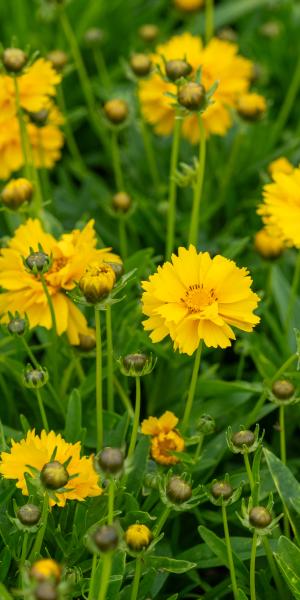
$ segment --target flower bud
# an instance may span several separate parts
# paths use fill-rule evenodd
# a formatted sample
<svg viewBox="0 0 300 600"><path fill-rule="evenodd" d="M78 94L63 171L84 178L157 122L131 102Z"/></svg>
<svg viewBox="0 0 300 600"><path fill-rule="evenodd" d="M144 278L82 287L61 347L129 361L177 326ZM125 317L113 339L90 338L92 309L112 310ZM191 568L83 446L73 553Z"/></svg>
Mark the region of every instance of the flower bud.
<svg viewBox="0 0 300 600"><path fill-rule="evenodd" d="M122 470L124 461L124 456L122 451L119 448L107 447L100 451L97 456L96 460L99 466L104 473L109 474L117 474Z"/></svg>
<svg viewBox="0 0 300 600"><path fill-rule="evenodd" d="M133 377L137 376L141 376L149 374L153 369L155 363L152 357L142 353L135 353L133 354L129 354L125 356L120 358L119 362L121 371L124 375Z"/></svg>
<svg viewBox="0 0 300 600"><path fill-rule="evenodd" d="M35 587L34 596L35 600L58 600L59 597L58 594L56 585L49 581L45 581L38 584L36 588Z"/></svg>
<svg viewBox="0 0 300 600"><path fill-rule="evenodd" d="M103 42L105 36L103 31L99 28L94 27L89 29L85 32L84 39L85 43L90 47L100 47Z"/></svg>
<svg viewBox="0 0 300 600"><path fill-rule="evenodd" d="M129 112L128 105L124 100L120 99L112 99L105 103L104 108L104 112L108 120L113 124L118 125L122 123L127 119Z"/></svg>
<svg viewBox="0 0 300 600"><path fill-rule="evenodd" d="M211 416L207 414L203 414L199 419L197 422L197 426L196 427L199 432L205 435L209 435L215 432L215 419Z"/></svg>
<svg viewBox="0 0 300 600"><path fill-rule="evenodd" d="M203 6L204 2L204 0L174 0L175 7L180 10L184 12L190 13L198 10Z"/></svg>
<svg viewBox="0 0 300 600"><path fill-rule="evenodd" d="M247 93L249 94L244 94L239 97L237 103L237 110L239 115L243 118L248 121L256 121L262 117L266 110L266 102L264 97L258 94L254 93Z"/></svg>
<svg viewBox="0 0 300 600"><path fill-rule="evenodd" d="M47 122L47 121L49 114L49 110L45 108L35 112L29 112L29 116L31 121L32 122L39 127L40 127L44 126Z"/></svg>
<svg viewBox="0 0 300 600"><path fill-rule="evenodd" d="M26 330L27 324L27 323L26 319L16 317L12 319L8 323L7 327L8 331L11 335L15 335L20 336L24 334Z"/></svg>
<svg viewBox="0 0 300 600"><path fill-rule="evenodd" d="M132 200L130 196L125 192L122 192L122 191L115 194L112 199L112 203L113 207L116 211L117 212L123 213L127 213L129 210L132 204Z"/></svg>
<svg viewBox="0 0 300 600"><path fill-rule="evenodd" d="M205 102L205 90L204 85L193 82L189 82L180 87L178 94L178 101L180 105L191 111L199 111L203 106Z"/></svg>
<svg viewBox="0 0 300 600"><path fill-rule="evenodd" d="M166 62L165 69L167 77L173 82L174 82L183 77L187 77L192 71L192 66L184 60L171 60Z"/></svg>
<svg viewBox="0 0 300 600"><path fill-rule="evenodd" d="M32 252L25 260L25 264L28 269L34 274L47 272L50 266L51 262L49 255L41 251L36 252Z"/></svg>
<svg viewBox="0 0 300 600"><path fill-rule="evenodd" d="M47 383L48 379L48 372L45 367L34 368L30 365L28 365L25 370L23 374L23 379L25 386L31 389L35 388L38 389L42 387Z"/></svg>
<svg viewBox="0 0 300 600"><path fill-rule="evenodd" d="M20 178L16 179L12 179L3 189L1 193L1 199L4 205L9 208L13 210L17 209L26 202L30 202L32 198L33 192L33 187L30 181L24 178Z"/></svg>
<svg viewBox="0 0 300 600"><path fill-rule="evenodd" d="M254 240L254 245L255 249L263 258L268 259L275 259L279 257L282 253L285 247L284 241L280 237L275 235L268 228L264 227L256 233Z"/></svg>
<svg viewBox="0 0 300 600"><path fill-rule="evenodd" d="M134 73L137 77L143 77L147 76L150 72L152 65L150 57L145 54L140 53L136 53L131 56L130 63L131 68Z"/></svg>
<svg viewBox="0 0 300 600"><path fill-rule="evenodd" d="M63 69L66 65L68 61L68 56L64 51L57 49L52 51L47 54L47 58L52 64L56 71L62 71Z"/></svg>
<svg viewBox="0 0 300 600"><path fill-rule="evenodd" d="M219 31L217 35L219 39L230 42L235 43L237 42L237 38L238 38L236 31L233 28L229 27L224 27Z"/></svg>
<svg viewBox="0 0 300 600"><path fill-rule="evenodd" d="M95 335L90 334L90 335L83 334L79 333L79 349L83 351L84 352L88 352L92 350L96 347L96 340Z"/></svg>
<svg viewBox="0 0 300 600"><path fill-rule="evenodd" d="M272 392L277 399L282 400L287 400L289 399L293 396L295 392L295 388L292 382L291 382L287 380L277 380L279 381L275 381L272 387Z"/></svg>
<svg viewBox="0 0 300 600"><path fill-rule="evenodd" d="M32 526L36 525L39 521L41 516L41 511L39 507L33 504L29 503L19 508L17 515L17 516L19 520L23 525Z"/></svg>
<svg viewBox="0 0 300 600"><path fill-rule="evenodd" d="M272 521L272 517L270 513L265 507L261 506L255 506L250 510L249 517L249 521L252 526L257 528L261 528L262 529L267 527Z"/></svg>
<svg viewBox="0 0 300 600"><path fill-rule="evenodd" d="M115 274L117 281L124 273L124 268L123 263L121 263L105 261L105 263L109 265L113 270Z"/></svg>
<svg viewBox="0 0 300 600"><path fill-rule="evenodd" d="M167 485L166 493L170 501L176 503L174 504L179 504L183 503L187 501L191 498L192 494L192 489L191 485L178 476L174 476L170 478L170 479Z"/></svg>
<svg viewBox="0 0 300 600"><path fill-rule="evenodd" d="M79 288L88 302L95 304L107 297L111 291L116 281L116 276L113 269L106 263L97 262L96 261L88 265L79 282Z"/></svg>
<svg viewBox="0 0 300 600"><path fill-rule="evenodd" d="M282 24L278 21L273 21L275 20L271 21L268 21L263 24L260 29L260 31L266 38L273 39L277 38L281 33L282 29Z"/></svg>
<svg viewBox="0 0 300 600"><path fill-rule="evenodd" d="M252 446L255 441L255 435L252 431L248 430L242 430L238 432L237 432L232 436L231 440L233 444L239 448L242 448L244 445L248 447Z"/></svg>
<svg viewBox="0 0 300 600"><path fill-rule="evenodd" d="M4 50L2 59L4 65L7 70L16 73L22 70L25 65L27 61L27 57L23 50L16 48L8 48Z"/></svg>
<svg viewBox="0 0 300 600"><path fill-rule="evenodd" d="M138 31L139 35L144 42L149 43L153 42L158 36L159 32L159 28L154 24L146 24L142 26L141 26Z"/></svg>
<svg viewBox="0 0 300 600"><path fill-rule="evenodd" d="M93 540L98 549L102 552L108 552L112 551L116 549L118 545L119 539L118 533L116 527L111 525L105 525L100 527L95 531L93 536Z"/></svg>
<svg viewBox="0 0 300 600"><path fill-rule="evenodd" d="M233 492L233 488L232 487L228 482L224 481L218 481L213 484L211 488L211 492L214 498L218 499L219 498L223 498L226 500L230 498Z"/></svg>
<svg viewBox="0 0 300 600"><path fill-rule="evenodd" d="M32 566L30 571L30 575L37 581L42 582L51 579L55 580L57 583L60 579L61 575L61 568L58 563L54 560L49 558L50 559L41 559L35 562Z"/></svg>
<svg viewBox="0 0 300 600"><path fill-rule="evenodd" d="M45 488L52 490L57 490L64 487L68 483L69 479L69 475L67 470L63 464L55 460L45 464L42 469L40 475L41 481Z"/></svg>
<svg viewBox="0 0 300 600"><path fill-rule="evenodd" d="M149 546L152 539L152 534L150 530L146 525L142 524L134 524L129 526L124 535L126 543L131 550L137 552L141 551L145 549Z"/></svg>

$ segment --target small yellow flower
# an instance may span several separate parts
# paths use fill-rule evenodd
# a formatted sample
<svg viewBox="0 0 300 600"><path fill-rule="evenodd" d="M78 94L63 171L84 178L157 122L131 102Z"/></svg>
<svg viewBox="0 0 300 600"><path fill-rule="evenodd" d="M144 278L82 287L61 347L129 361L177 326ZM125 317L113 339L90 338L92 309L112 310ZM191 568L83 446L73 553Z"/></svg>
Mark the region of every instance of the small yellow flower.
<svg viewBox="0 0 300 600"><path fill-rule="evenodd" d="M204 0L174 0L174 3L176 7L180 10L187 12L192 12L197 10L203 6L204 2Z"/></svg>
<svg viewBox="0 0 300 600"><path fill-rule="evenodd" d="M280 236L278 236L278 232L273 233L271 228L264 227L256 233L254 240L254 244L255 248L263 258L270 259L276 258L281 255L285 247L285 245L282 240Z"/></svg>
<svg viewBox="0 0 300 600"><path fill-rule="evenodd" d="M140 551L148 547L150 543L152 538L152 534L150 530L146 525L142 524L134 524L129 526L124 535L126 543L131 550L136 551Z"/></svg>
<svg viewBox="0 0 300 600"><path fill-rule="evenodd" d="M52 430L48 434L44 429L39 436L35 434L35 429L28 432L26 438L17 443L13 441L11 451L1 453L0 473L7 479L17 480L16 487L21 490L24 495L28 495L27 483L24 475L28 473L35 476L35 472L32 472L31 467L41 472L44 466L50 462L56 449L55 460L62 464L68 461L67 468L69 479L64 488L65 491L57 493L57 503L51 498L50 505L64 506L67 500L75 500L82 501L87 497L97 496L101 494L102 490L98 484L98 476L93 466L93 457L81 457L81 445L79 441L75 444L68 443L62 438L60 434L56 435Z"/></svg>
<svg viewBox="0 0 300 600"><path fill-rule="evenodd" d="M31 576L38 581L43 581L49 579L53 579L58 582L61 577L61 568L59 564L54 560L49 558L47 559L41 559L35 562L32 566L30 572Z"/></svg>
<svg viewBox="0 0 300 600"><path fill-rule="evenodd" d="M152 436L151 443L151 456L157 463L165 465L176 464L179 459L171 454L173 451L182 452L185 446L184 441L180 434L174 429L178 423L178 419L171 411L166 411L160 418L150 417L142 422L141 431L143 434Z"/></svg>
<svg viewBox="0 0 300 600"><path fill-rule="evenodd" d="M269 174L270 174L272 178L276 173L280 173L291 174L294 168L294 166L284 157L279 157L279 158L271 162L268 167Z"/></svg>
<svg viewBox="0 0 300 600"><path fill-rule="evenodd" d="M14 210L19 208L23 204L30 201L33 193L33 187L30 181L24 178L20 178L16 179L13 179L6 184L1 193L1 199L4 205Z"/></svg>
<svg viewBox="0 0 300 600"><path fill-rule="evenodd" d="M267 106L266 101L264 97L256 93L247 93L240 96L237 101L237 110L241 117L245 119L250 121L254 121L260 118L266 111Z"/></svg>
<svg viewBox="0 0 300 600"><path fill-rule="evenodd" d="M87 301L95 304L107 296L112 289L116 281L116 276L112 267L107 263L96 261L94 261L87 266L79 282L79 286Z"/></svg>

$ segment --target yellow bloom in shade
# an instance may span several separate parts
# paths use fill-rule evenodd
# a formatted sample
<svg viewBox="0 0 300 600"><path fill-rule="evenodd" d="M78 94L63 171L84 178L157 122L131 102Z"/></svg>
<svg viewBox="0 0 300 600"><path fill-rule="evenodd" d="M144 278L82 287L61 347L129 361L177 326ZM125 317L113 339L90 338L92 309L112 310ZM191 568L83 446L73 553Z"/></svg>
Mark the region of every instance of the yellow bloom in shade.
<svg viewBox="0 0 300 600"><path fill-rule="evenodd" d="M187 12L192 12L202 7L204 3L204 0L174 0L174 3L176 7L180 10Z"/></svg>
<svg viewBox="0 0 300 600"><path fill-rule="evenodd" d="M259 119L266 111L267 107L266 101L264 97L256 93L248 93L242 95L238 98L237 105L237 110L240 115L245 119L250 121Z"/></svg>
<svg viewBox="0 0 300 600"><path fill-rule="evenodd" d="M201 66L202 72L201 82L207 91L216 81L219 85L213 95L213 103L203 112L203 121L207 135L214 134L225 135L232 123L230 108L236 108L239 96L248 92L253 72L253 64L248 60L238 55L238 45L214 38L204 47L200 38L187 33L173 37L164 44L157 47L155 54L151 56L151 60L164 72L165 68L163 58L167 61L181 59L185 60L192 66L194 74ZM165 94L170 93L176 94L177 90L176 85L165 80L155 71L150 77L139 82L139 96L143 113L146 120L153 125L156 133L160 135L167 135L172 132L175 119L174 100ZM184 119L182 134L192 143L196 143L199 139L199 131L197 115L193 113Z"/></svg>
<svg viewBox="0 0 300 600"><path fill-rule="evenodd" d="M279 158L270 163L268 167L268 170L272 178L276 173L282 173L289 174L293 172L294 166L284 157L279 157Z"/></svg>
<svg viewBox="0 0 300 600"><path fill-rule="evenodd" d="M58 582L61 577L61 568L59 564L53 559L48 558L46 559L41 559L33 563L33 564L30 570L30 575L38 581L43 581L49 579L53 579Z"/></svg>
<svg viewBox="0 0 300 600"><path fill-rule="evenodd" d="M146 525L137 523L129 526L125 532L124 536L127 544L131 550L136 551L140 551L148 547L152 539L152 534L150 530Z"/></svg>
<svg viewBox="0 0 300 600"><path fill-rule="evenodd" d="M270 259L276 258L281 255L285 247L285 245L282 240L280 236L278 236L278 231L274 230L273 232L271 228L264 227L256 233L254 240L254 244L255 248L263 258Z"/></svg>
<svg viewBox="0 0 300 600"><path fill-rule="evenodd" d="M269 227L275 227L278 231L281 238L287 245L291 245L300 248L300 229L299 225L300 221L300 168L295 168L289 173L284 173L276 170L273 176L273 182L264 186L263 193L263 202L259 207L257 212L261 215L264 223Z"/></svg>
<svg viewBox="0 0 300 600"><path fill-rule="evenodd" d="M0 179L4 180L9 178L12 173L20 169L23 163L23 157L21 145L19 124L17 118L13 117L3 125L0 126Z"/></svg>
<svg viewBox="0 0 300 600"><path fill-rule="evenodd" d="M56 317L57 330L58 334L67 333L70 343L75 345L80 343L79 334L89 335L89 329L85 318L79 309L65 293L73 289L85 270L87 264L94 260L115 263L121 263L121 259L107 249L96 250L96 237L94 227L94 221L89 221L82 231L76 229L57 240L50 234L44 231L39 220L35 219L28 219L26 223L17 228L7 247L1 251L0 260L0 284L6 291L0 295L0 312L3 316L4 322L8 320L7 309L13 313L17 312L21 315L27 314L31 327L40 326L50 329L52 325L51 315L45 294L40 279L27 271L22 260L29 255L31 246L34 251L38 251L40 243L45 253L52 256L52 264L48 272L44 275L52 301Z"/></svg>
<svg viewBox="0 0 300 600"><path fill-rule="evenodd" d="M63 124L64 120L59 110L54 105L50 105L48 117L44 126L40 127L31 122L27 124L28 135L32 153L33 162L37 168L44 168L51 169L60 158L61 156L61 151L64 141L64 137L62 132L58 127Z"/></svg>
<svg viewBox="0 0 300 600"><path fill-rule="evenodd" d="M172 455L172 451L182 452L185 446L184 441L180 434L175 429L179 419L170 411L166 411L160 418L150 417L142 422L141 427L141 431L143 434L152 436L151 443L151 455L154 460L160 464L167 465L172 464L176 464L179 460L176 456Z"/></svg>
<svg viewBox="0 0 300 600"><path fill-rule="evenodd" d="M9 479L17 480L16 487L20 489L24 495L28 495L27 482L26 484L25 473L32 474L34 478L36 473L30 469L32 467L40 472L45 465L51 461L51 460L56 449L55 460L62 464L68 461L67 466L67 470L70 478L64 487L64 492L56 492L57 502L51 499L51 505L64 506L67 500L74 500L83 501L86 497L97 496L101 494L102 490L98 484L98 476L93 467L93 457L80 457L81 447L80 441L75 444L68 443L62 438L60 434L56 434L51 430L48 434L44 429L39 436L35 434L35 429L28 432L26 438L17 443L13 441L10 452L1 452L0 472L4 478Z"/></svg>
<svg viewBox="0 0 300 600"><path fill-rule="evenodd" d="M246 268L238 268L234 262L219 255L211 258L208 252L198 253L194 246L190 245L189 249L179 248L177 257L174 253L170 262L165 262L149 280L142 283L144 291L142 299L144 314L149 318L143 323L145 329L152 332L150 336L153 342L159 342L169 334L176 349L191 356L202 339L208 347L228 347L235 338L231 325L244 331L251 331L260 319L252 313L259 303L259 298L250 288L252 281Z"/></svg>

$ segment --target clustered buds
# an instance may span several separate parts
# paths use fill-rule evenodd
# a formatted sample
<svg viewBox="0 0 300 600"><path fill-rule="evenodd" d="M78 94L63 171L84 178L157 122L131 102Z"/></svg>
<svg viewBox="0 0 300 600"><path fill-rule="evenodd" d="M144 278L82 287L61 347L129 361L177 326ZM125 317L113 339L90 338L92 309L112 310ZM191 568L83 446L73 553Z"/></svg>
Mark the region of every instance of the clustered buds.
<svg viewBox="0 0 300 600"><path fill-rule="evenodd" d="M121 449L117 448L110 447L106 447L97 454L96 459L96 463L105 474L115 475L121 471L123 467L124 459L124 455Z"/></svg>
<svg viewBox="0 0 300 600"><path fill-rule="evenodd" d="M128 527L124 535L125 541L130 550L136 552L140 552L146 549L150 545L152 538L152 534L150 530L146 525L142 524L133 524Z"/></svg>
<svg viewBox="0 0 300 600"><path fill-rule="evenodd" d="M86 267L86 269L79 282L79 287L85 298L89 303L96 304L108 296L114 286L116 279L115 273L112 267L107 263L95 261Z"/></svg>
<svg viewBox="0 0 300 600"><path fill-rule="evenodd" d="M24 384L27 388L34 389L38 389L42 387L47 383L48 379L48 372L46 368L39 366L39 368L34 368L28 364L23 374L23 378Z"/></svg>
<svg viewBox="0 0 300 600"><path fill-rule="evenodd" d="M204 106L206 99L206 91L203 85L195 82L188 82L180 87L178 93L178 100L179 104L185 108L190 111L199 111Z"/></svg>
<svg viewBox="0 0 300 600"><path fill-rule="evenodd" d="M17 513L17 516L20 522L24 525L28 526L32 526L36 525L39 521L41 516L41 511L39 507L33 504L29 503L20 507Z"/></svg>
<svg viewBox="0 0 300 600"><path fill-rule="evenodd" d="M6 184L1 193L1 199L3 203L6 207L11 209L16 210L25 203L31 201L33 193L33 187L30 181L24 178L16 178L18 179L13 179Z"/></svg>
<svg viewBox="0 0 300 600"><path fill-rule="evenodd" d="M119 125L123 123L127 119L129 112L128 105L124 100L120 99L113 99L108 101L104 105L104 112L106 117L111 123L115 125Z"/></svg>
<svg viewBox="0 0 300 600"><path fill-rule="evenodd" d="M192 66L187 62L183 60L171 60L166 62L165 67L166 75L170 81L175 82L181 78L184 78L191 74L192 70Z"/></svg>
<svg viewBox="0 0 300 600"><path fill-rule="evenodd" d="M96 529L93 535L93 541L95 545L99 551L104 553L111 552L116 549L118 545L119 539L118 533L116 527L112 525L105 525Z"/></svg>
<svg viewBox="0 0 300 600"><path fill-rule="evenodd" d="M5 67L9 72L17 73L21 71L25 65L27 61L27 56L24 51L18 48L8 48L4 50L2 59Z"/></svg>
<svg viewBox="0 0 300 600"><path fill-rule="evenodd" d="M134 73L137 77L144 77L148 75L150 73L152 65L151 60L147 54L138 53L131 55L130 64L131 68Z"/></svg>
<svg viewBox="0 0 300 600"><path fill-rule="evenodd" d="M156 362L152 355L147 355L143 353L133 353L120 358L119 361L120 369L123 375L135 377L136 376L142 376L147 375L152 372Z"/></svg>
<svg viewBox="0 0 300 600"><path fill-rule="evenodd" d="M68 483L69 479L69 474L66 468L63 464L55 460L44 465L41 471L40 476L41 481L45 488L52 490L57 490L64 487Z"/></svg>
<svg viewBox="0 0 300 600"><path fill-rule="evenodd" d="M117 193L112 197L112 205L116 212L123 213L127 213L131 207L132 203L132 200L130 196L125 192L121 191Z"/></svg>

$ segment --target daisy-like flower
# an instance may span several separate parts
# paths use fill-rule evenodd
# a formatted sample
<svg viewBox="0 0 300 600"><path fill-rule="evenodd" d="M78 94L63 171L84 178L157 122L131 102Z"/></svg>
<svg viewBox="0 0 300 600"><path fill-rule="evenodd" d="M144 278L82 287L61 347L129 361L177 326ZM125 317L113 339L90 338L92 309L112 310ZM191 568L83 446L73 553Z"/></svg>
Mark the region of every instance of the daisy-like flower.
<svg viewBox="0 0 300 600"><path fill-rule="evenodd" d="M279 157L279 158L271 162L268 167L268 171L272 178L277 173L282 173L289 174L293 172L294 166L284 157Z"/></svg>
<svg viewBox="0 0 300 600"><path fill-rule="evenodd" d="M145 329L152 332L150 336L153 342L159 342L169 334L176 349L191 356L198 347L202 339L208 347L228 347L235 338L231 325L244 331L251 331L260 319L252 313L259 303L259 298L251 289L252 280L246 268L238 268L233 261L219 255L211 258L208 252L198 253L194 246L190 245L189 249L179 248L177 257L174 253L170 262L165 262L149 280L142 283L144 291L142 299L144 314L149 318L143 323Z"/></svg>
<svg viewBox="0 0 300 600"><path fill-rule="evenodd" d="M164 61L183 59L191 65L194 74L200 67L202 71L201 82L207 91L215 82L219 84L212 97L213 103L204 112L202 116L204 125L207 135L214 134L225 135L232 123L232 119L230 109L236 108L239 96L248 92L253 72L253 64L248 60L238 55L238 49L237 45L215 38L210 41L206 47L203 46L201 38L186 33L171 38L168 42L157 47L155 54L151 56L152 62L160 67L163 73L165 70ZM169 135L173 130L175 118L174 100L166 94L171 93L176 94L177 89L175 84L165 81L159 73L154 72L150 77L139 82L139 96L143 113L146 120L153 125L156 133L160 135ZM184 136L192 143L197 143L199 139L199 131L197 115L193 114L185 118L182 131Z"/></svg>
<svg viewBox="0 0 300 600"><path fill-rule="evenodd" d="M64 486L64 491L55 492L57 500L50 499L51 505L65 506L67 500L83 501L87 497L98 496L103 492L98 483L98 476L93 467L93 457L80 457L81 447L80 441L75 444L67 443L63 438L52 431L47 434L44 429L39 437L34 430L28 432L26 438L17 443L13 441L10 452L1 452L0 472L4 478L16 480L16 487L20 489L24 495L29 495L25 476L26 472L34 477L38 477L44 466L52 460L55 451L55 460L62 464L67 463L67 471L70 478Z"/></svg>
<svg viewBox="0 0 300 600"><path fill-rule="evenodd" d="M273 174L273 182L264 186L263 191L263 202L259 207L257 212L261 215L264 223L269 227L275 227L278 231L280 238L288 245L300 248L300 230L299 226L300 216L300 168L295 168L290 173L286 173L278 171Z"/></svg>
<svg viewBox="0 0 300 600"><path fill-rule="evenodd" d="M185 446L183 438L176 429L178 423L178 419L171 411L166 411L160 418L150 417L142 422L141 427L141 431L143 434L151 436L151 455L154 460L160 464L166 465L175 464L178 462L178 458L170 453L173 451L182 452Z"/></svg>
<svg viewBox="0 0 300 600"><path fill-rule="evenodd" d="M89 335L89 329L85 318L79 309L65 293L75 288L75 282L79 281L88 263L94 261L116 263L121 263L121 259L107 249L96 250L96 237L94 227L94 221L89 221L82 231L76 229L57 240L50 234L45 232L38 219L28 219L26 223L18 228L6 248L1 251L0 260L0 284L6 291L0 295L0 312L3 316L3 321L8 321L7 308L13 313L17 312L21 315L27 314L31 328L40 325L50 330L52 323L50 311L40 278L28 272L25 267L23 261L30 253L30 248L37 252L40 244L45 253L52 257L52 263L50 269L44 275L52 301L55 313L58 334L67 333L70 343L75 345L80 343L80 334Z"/></svg>

